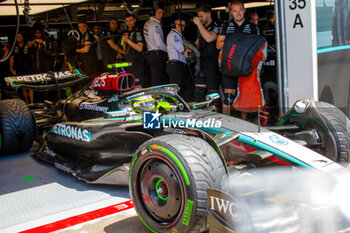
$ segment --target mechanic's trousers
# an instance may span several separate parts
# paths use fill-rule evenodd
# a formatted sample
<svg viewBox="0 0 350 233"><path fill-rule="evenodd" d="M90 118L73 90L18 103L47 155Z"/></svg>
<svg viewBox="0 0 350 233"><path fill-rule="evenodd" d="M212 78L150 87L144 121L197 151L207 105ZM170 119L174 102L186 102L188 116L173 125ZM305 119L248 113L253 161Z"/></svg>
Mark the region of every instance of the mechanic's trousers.
<svg viewBox="0 0 350 233"><path fill-rule="evenodd" d="M167 53L161 50L152 50L147 53L146 57L147 65L149 66L151 74L152 80L152 86L164 84L168 83L168 78L166 74L165 69L167 58Z"/></svg>
<svg viewBox="0 0 350 233"><path fill-rule="evenodd" d="M193 101L194 99L193 93L194 91L194 85L192 80L188 72L188 68L186 64L182 62L173 60L169 60L166 65L166 71L169 77L170 83L173 84L177 84L180 88L179 95L186 101Z"/></svg>

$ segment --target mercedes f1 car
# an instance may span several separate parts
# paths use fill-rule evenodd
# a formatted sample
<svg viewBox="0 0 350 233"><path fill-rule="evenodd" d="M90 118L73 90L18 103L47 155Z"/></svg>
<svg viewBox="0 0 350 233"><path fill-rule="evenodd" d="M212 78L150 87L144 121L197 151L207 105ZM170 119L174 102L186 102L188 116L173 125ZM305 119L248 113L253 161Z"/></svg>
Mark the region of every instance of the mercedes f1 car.
<svg viewBox="0 0 350 233"><path fill-rule="evenodd" d="M201 232L208 229L207 214L207 189L221 190L223 177L228 174L254 168L270 166L302 167L322 171L331 171L344 169L336 162L348 162L350 157L350 121L340 110L331 105L310 100L300 100L280 118L277 126L266 128L232 117L216 113L212 104L219 95L214 94L207 96L206 102L196 103L186 103L178 94L178 86L170 84L138 90L134 90L134 75L121 72L116 74L103 74L95 77L90 86L81 89L68 98L53 103L46 101L30 109L21 100L13 99L0 101L0 146L2 155L17 153L29 150L35 138L32 150L35 158L45 161L85 182L121 185L129 185L131 196L140 219L151 232ZM47 88L61 88L86 78L77 71L66 75L52 74L33 78L19 77L5 78L9 88L25 87L37 90ZM128 64L115 64L114 67L122 67Z"/></svg>

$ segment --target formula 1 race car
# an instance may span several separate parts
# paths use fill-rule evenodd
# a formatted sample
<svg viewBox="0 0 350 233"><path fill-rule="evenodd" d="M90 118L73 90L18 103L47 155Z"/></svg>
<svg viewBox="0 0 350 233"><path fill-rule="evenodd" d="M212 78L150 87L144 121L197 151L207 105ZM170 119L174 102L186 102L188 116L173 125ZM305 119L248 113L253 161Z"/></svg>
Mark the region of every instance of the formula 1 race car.
<svg viewBox="0 0 350 233"><path fill-rule="evenodd" d="M300 100L280 118L277 126L266 128L232 117L216 113L212 104L219 96L215 94L208 95L206 102L196 103L186 103L178 94L178 86L173 84L158 86L134 91L134 75L125 73L103 74L95 77L90 86L81 89L68 98L54 103L47 101L31 111L21 100L15 99L0 101L1 143L1 155L23 152L29 149L34 138L36 142L32 149L35 158L45 161L85 182L124 185L128 184L135 208L142 222L151 232L201 232L207 230L207 189L221 190L223 177L233 172L239 172L249 169L270 166L302 167L324 171L343 170L342 166L337 163L350 161L350 121L340 110L331 105L310 100ZM6 78L11 87L20 87L22 83L19 77ZM51 85L59 86L60 82L55 79L55 74ZM122 67L129 64L115 64L114 67ZM77 70L75 76L80 76ZM31 84L25 84L27 89Z"/></svg>

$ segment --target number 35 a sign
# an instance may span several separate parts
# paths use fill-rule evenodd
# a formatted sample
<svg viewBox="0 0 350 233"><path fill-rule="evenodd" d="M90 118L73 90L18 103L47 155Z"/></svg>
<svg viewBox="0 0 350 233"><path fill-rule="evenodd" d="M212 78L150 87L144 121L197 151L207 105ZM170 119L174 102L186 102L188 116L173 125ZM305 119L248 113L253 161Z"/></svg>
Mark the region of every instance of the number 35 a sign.
<svg viewBox="0 0 350 233"><path fill-rule="evenodd" d="M317 70L317 56L316 11L316 0L285 0L281 1L275 1L277 4L276 10L280 11L277 15L276 22L278 19L284 32L283 34L277 32L282 49L281 58L285 66L284 68L284 77L281 78L284 80L284 95L288 100L284 102L290 107L296 100L307 98L311 98L318 99Z"/></svg>

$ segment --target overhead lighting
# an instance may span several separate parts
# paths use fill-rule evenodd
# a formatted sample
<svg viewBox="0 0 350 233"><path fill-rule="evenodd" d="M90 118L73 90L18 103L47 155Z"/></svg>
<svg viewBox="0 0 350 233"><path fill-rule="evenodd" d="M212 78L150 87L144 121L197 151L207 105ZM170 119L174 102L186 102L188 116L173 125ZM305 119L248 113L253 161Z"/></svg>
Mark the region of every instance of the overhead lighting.
<svg viewBox="0 0 350 233"><path fill-rule="evenodd" d="M256 8L266 6L274 5L274 2L251 2L249 3L244 3L245 8ZM222 7L216 7L212 9L214 10L225 10L226 8L226 6L220 6Z"/></svg>
<svg viewBox="0 0 350 233"><path fill-rule="evenodd" d="M29 3L32 4L42 4L40 5L47 4L73 4L88 1L86 0L54 0L56 1L50 0L29 0ZM15 1L13 0L5 0L5 1L0 3L0 5L3 4L15 4ZM25 1L17 0L18 4L23 4L24 2Z"/></svg>
<svg viewBox="0 0 350 233"><path fill-rule="evenodd" d="M32 15L33 15L44 12L60 8L63 6L61 5L41 5L33 6L34 5L30 6L31 9L29 14ZM0 9L0 16L12 16L16 15L16 10L15 6L1 6ZM20 15L23 15L23 8L21 7L19 7L19 11Z"/></svg>
<svg viewBox="0 0 350 233"><path fill-rule="evenodd" d="M67 5L84 2L88 0L54 0L56 1L50 0L30 0L29 5L31 9L29 15L33 15L49 11L56 9L61 8L65 5ZM12 16L16 15L16 9L14 0L7 0L5 1L0 3L1 7L0 8L0 16ZM19 11L20 15L23 15L23 5L24 1L20 0L16 0L19 5Z"/></svg>
<svg viewBox="0 0 350 233"><path fill-rule="evenodd" d="M250 2L252 3L247 3L243 4L245 5L245 8L254 8L266 6L274 5L274 2Z"/></svg>

